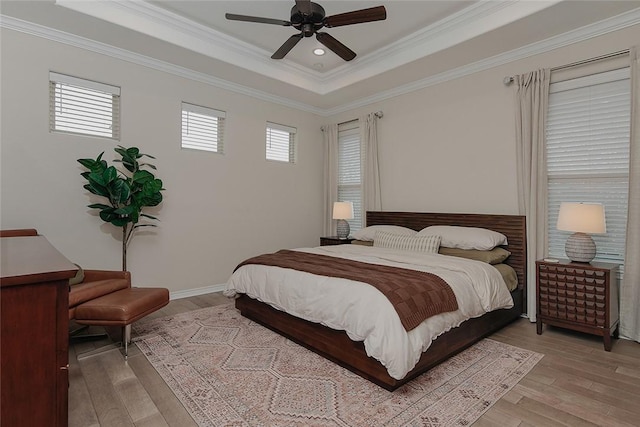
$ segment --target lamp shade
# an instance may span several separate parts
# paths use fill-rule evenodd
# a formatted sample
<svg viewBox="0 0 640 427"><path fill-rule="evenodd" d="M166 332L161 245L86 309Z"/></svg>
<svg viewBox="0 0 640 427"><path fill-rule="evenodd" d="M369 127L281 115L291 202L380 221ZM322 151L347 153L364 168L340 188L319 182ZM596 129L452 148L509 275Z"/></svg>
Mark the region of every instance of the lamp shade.
<svg viewBox="0 0 640 427"><path fill-rule="evenodd" d="M333 209L333 214L332 219L353 219L354 215L353 206L353 202L334 202Z"/></svg>
<svg viewBox="0 0 640 427"><path fill-rule="evenodd" d="M584 233L597 234L606 233L606 226L604 205L597 203L584 203L562 202L560 207L557 225L558 230Z"/></svg>

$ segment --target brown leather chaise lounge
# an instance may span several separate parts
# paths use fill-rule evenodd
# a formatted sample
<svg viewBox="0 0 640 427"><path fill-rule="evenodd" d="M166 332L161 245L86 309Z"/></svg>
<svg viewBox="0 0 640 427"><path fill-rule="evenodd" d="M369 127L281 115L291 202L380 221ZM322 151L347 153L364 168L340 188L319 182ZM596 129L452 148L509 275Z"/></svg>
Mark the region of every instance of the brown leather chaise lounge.
<svg viewBox="0 0 640 427"><path fill-rule="evenodd" d="M81 274L79 283L69 284L69 319L81 325L110 326L122 327L122 341L124 345L124 354L126 359L128 353L128 344L130 340L130 327L132 323L168 304L169 300L169 291L165 288L137 288L131 286L131 274L127 271L95 270L82 270L83 278ZM38 232L34 229L16 229L14 230L0 230L0 237L22 237L37 236ZM80 355L86 357L96 352L92 352Z"/></svg>

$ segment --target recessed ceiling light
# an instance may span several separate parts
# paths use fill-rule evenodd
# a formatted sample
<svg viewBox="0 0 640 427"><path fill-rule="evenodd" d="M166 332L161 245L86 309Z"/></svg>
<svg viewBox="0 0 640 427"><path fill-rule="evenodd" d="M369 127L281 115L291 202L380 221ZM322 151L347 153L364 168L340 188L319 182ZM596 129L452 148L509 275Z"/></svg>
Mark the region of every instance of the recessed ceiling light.
<svg viewBox="0 0 640 427"><path fill-rule="evenodd" d="M325 54L325 50L321 48L317 48L313 50L313 53L318 56L321 56Z"/></svg>

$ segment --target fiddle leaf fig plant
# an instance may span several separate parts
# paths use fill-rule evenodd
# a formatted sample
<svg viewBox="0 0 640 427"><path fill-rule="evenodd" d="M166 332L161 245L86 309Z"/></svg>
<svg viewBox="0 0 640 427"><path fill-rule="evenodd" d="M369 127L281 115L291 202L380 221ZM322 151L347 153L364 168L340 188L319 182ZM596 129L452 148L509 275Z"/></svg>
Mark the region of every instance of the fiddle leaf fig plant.
<svg viewBox="0 0 640 427"><path fill-rule="evenodd" d="M106 198L106 203L93 203L87 207L99 210L99 215L102 220L122 229L122 268L125 272L127 268L127 248L136 230L142 227L156 227L155 223L141 222L142 218L156 221L157 218L143 212L144 208L156 206L162 202L163 198L161 191L164 190L162 181L154 176L148 169L157 170L153 164L142 162L142 158L156 159L153 156L141 153L137 147L126 148L119 146L113 150L122 157L113 161L122 164L124 170L119 170L102 159L104 151L95 159L80 159L76 160L88 170L80 174L88 181L83 187L92 194Z"/></svg>

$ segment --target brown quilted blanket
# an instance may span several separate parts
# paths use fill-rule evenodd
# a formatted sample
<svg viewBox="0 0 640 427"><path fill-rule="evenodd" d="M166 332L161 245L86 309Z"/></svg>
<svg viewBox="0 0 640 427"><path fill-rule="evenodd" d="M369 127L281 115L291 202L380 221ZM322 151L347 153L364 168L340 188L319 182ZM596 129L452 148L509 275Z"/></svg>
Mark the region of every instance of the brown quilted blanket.
<svg viewBox="0 0 640 427"><path fill-rule="evenodd" d="M431 273L381 265L367 263L335 257L288 250L282 250L275 253L261 255L245 260L237 266L236 270L245 264L258 264L293 269L319 275L342 278L367 283L375 287L387 297L394 307L405 329L409 331L413 329L426 319L437 314L457 310L458 306L455 295L449 285L440 277Z"/></svg>

